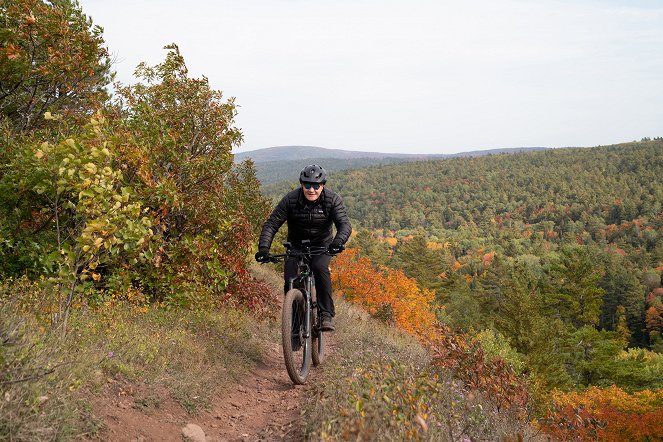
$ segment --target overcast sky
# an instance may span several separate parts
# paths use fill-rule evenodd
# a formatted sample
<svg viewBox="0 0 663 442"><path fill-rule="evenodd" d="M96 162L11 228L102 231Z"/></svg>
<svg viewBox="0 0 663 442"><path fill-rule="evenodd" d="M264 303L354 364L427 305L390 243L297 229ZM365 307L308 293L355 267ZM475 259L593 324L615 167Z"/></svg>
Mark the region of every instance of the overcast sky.
<svg viewBox="0 0 663 442"><path fill-rule="evenodd" d="M330 148L390 152L447 153L502 147L544 146L549 147L594 146L663 135L663 0L548 0L404 1L370 0L80 0L81 7L103 30L120 81L132 83L135 66L142 60L154 65L165 58L164 45L177 42L193 77L207 76L213 88L222 90L226 97L234 96L240 106L237 121L246 139L239 151L282 145L312 145Z"/></svg>

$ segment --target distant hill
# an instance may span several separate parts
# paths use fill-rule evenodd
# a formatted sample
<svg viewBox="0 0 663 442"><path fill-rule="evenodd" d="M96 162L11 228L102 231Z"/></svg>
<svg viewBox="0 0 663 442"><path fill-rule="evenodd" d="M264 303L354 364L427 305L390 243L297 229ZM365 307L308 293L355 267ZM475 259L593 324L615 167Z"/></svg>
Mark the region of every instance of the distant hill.
<svg viewBox="0 0 663 442"><path fill-rule="evenodd" d="M308 164L320 164L329 172L373 166L386 165L407 162L449 158L454 157L470 157L508 153L512 153L547 149L542 147L510 148L473 151L454 154L413 154L366 152L324 148L313 146L279 146L238 153L235 154L235 161L240 162L247 158L252 159L256 166L258 179L264 184L269 184L288 179L296 180L300 170Z"/></svg>

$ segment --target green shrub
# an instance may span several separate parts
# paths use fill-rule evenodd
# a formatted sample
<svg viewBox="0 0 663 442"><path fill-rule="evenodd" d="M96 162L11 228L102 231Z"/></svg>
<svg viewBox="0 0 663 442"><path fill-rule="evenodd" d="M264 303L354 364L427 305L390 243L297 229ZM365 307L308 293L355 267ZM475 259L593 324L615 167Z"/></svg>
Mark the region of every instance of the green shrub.
<svg viewBox="0 0 663 442"><path fill-rule="evenodd" d="M479 341L487 357L494 359L494 358L500 357L513 366L514 370L519 374L523 372L524 366L524 362L521 355L509 345L508 341L498 332L488 329L487 329L477 333L476 337Z"/></svg>

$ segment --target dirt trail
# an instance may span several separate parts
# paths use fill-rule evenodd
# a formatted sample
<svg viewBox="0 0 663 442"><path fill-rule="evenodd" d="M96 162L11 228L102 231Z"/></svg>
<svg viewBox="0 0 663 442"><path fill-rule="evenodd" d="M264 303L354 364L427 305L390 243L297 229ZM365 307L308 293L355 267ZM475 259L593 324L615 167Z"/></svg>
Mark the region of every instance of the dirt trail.
<svg viewBox="0 0 663 442"><path fill-rule="evenodd" d="M205 433L207 442L268 441L301 441L300 408L309 387L293 385L288 376L283 361L282 351L279 343L267 342L263 358L238 384L220 395L212 404L211 411L195 416L189 416L182 407L170 397L165 389L156 391L152 388L127 384L120 381L111 381L106 392L94 402L95 414L104 421L105 428L98 437L103 440L140 442L157 441L183 441L181 430L188 422L200 426ZM138 407L140 397L159 396L159 406L155 409ZM314 382L319 369L312 368L307 384ZM328 346L327 351L333 350Z"/></svg>
<svg viewBox="0 0 663 442"><path fill-rule="evenodd" d="M299 422L300 406L305 394L306 386L294 386L288 376L283 363L281 348L278 344L271 344L267 350L263 359L237 387L215 404L213 416L218 420L220 426L215 432L218 436L217 440L238 441L276 440L295 441L302 440Z"/></svg>

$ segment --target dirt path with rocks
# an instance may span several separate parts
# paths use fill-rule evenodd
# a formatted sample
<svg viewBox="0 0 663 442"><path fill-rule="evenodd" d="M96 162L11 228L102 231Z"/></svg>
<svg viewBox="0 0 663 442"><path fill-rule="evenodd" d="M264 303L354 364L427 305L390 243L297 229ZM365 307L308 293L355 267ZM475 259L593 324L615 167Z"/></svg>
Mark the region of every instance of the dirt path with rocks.
<svg viewBox="0 0 663 442"><path fill-rule="evenodd" d="M183 428L188 425L196 430L195 426L200 427L199 437L192 436L185 440L215 442L262 441L303 441L300 420L301 405L309 387L292 385L284 365L281 347L278 343L266 342L266 347L262 360L255 365L238 384L223 393L211 404L211 410L192 417L162 389L156 389L152 386L136 385L111 380L104 394L99 396L93 405L95 414L104 421L104 428L97 437L102 440L139 442L162 441L182 442L183 438ZM159 406L145 408L137 406L138 398L149 396L159 398ZM319 370L313 367L307 384L314 382ZM328 346L328 352L333 351L333 347Z"/></svg>
<svg viewBox="0 0 663 442"><path fill-rule="evenodd" d="M306 386L294 386L286 373L280 345L272 344L267 350L263 359L237 387L215 404L214 416L218 421L219 427L215 432L218 440L231 441L300 441L303 437L300 431L300 406L305 397Z"/></svg>

